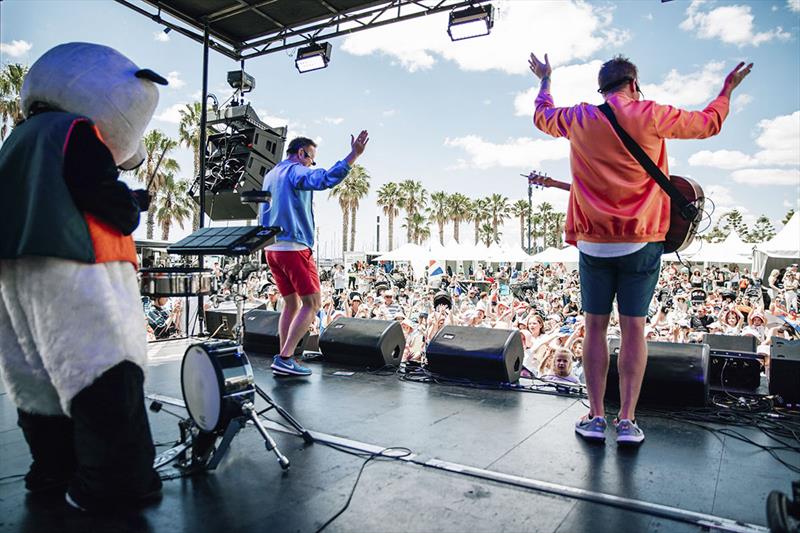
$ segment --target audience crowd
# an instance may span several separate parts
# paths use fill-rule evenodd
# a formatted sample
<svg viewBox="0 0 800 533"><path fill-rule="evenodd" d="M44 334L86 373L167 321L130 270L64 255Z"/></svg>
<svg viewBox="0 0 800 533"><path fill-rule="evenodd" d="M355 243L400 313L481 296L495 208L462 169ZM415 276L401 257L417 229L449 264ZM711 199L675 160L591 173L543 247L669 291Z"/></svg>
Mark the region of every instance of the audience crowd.
<svg viewBox="0 0 800 533"><path fill-rule="evenodd" d="M322 305L311 328L311 334L319 334L340 316L399 321L406 338L404 362L424 365L427 342L447 325L511 329L520 331L524 349L523 376L577 383L582 380L582 363L584 328L577 270L569 270L562 264L537 265L523 269L478 265L465 271L448 267L441 276L415 276L410 268L390 265L364 265L356 263L347 272L341 264L321 271ZM797 265L771 272L766 286L738 266L686 268L679 263L665 262L649 311L645 337L649 340L676 342L702 342L705 334L741 335L754 337L758 352L764 354L767 361L772 337L798 338L798 288L800 277ZM264 267L254 267L244 276L233 276L215 264L214 271L219 287L217 298L225 299L237 280L241 281L238 291L276 311L282 310L282 300ZM180 321L180 305L160 300L150 303L148 316L152 338L175 333ZM608 336L619 336L618 320L613 312Z"/></svg>

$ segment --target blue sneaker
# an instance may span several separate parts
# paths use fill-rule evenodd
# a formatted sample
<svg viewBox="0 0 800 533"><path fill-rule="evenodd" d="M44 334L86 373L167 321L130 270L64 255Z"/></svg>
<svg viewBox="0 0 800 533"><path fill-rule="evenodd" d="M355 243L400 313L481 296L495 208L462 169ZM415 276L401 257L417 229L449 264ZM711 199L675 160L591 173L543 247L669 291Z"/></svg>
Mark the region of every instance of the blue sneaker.
<svg viewBox="0 0 800 533"><path fill-rule="evenodd" d="M617 433L616 441L620 444L640 444L645 438L644 433L638 426L635 421L627 419L620 420L615 420L614 423Z"/></svg>
<svg viewBox="0 0 800 533"><path fill-rule="evenodd" d="M606 420L602 417L596 416L592 418L587 414L580 418L575 425L575 432L584 438L590 440L605 441L605 431L607 427Z"/></svg>
<svg viewBox="0 0 800 533"><path fill-rule="evenodd" d="M278 355L274 356L271 368L276 375L284 375L307 376L311 375L312 373L311 369L303 366L296 362L293 357L287 358L283 358Z"/></svg>

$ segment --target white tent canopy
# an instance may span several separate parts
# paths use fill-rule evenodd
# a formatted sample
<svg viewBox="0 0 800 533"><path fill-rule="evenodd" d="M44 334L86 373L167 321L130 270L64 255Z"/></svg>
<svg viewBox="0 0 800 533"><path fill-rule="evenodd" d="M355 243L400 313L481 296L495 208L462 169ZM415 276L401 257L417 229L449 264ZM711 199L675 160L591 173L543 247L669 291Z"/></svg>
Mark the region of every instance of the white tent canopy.
<svg viewBox="0 0 800 533"><path fill-rule="evenodd" d="M539 253L532 256L530 260L533 262L550 263L578 263L579 259L579 252L577 248L573 246L568 246L562 249L550 247Z"/></svg>
<svg viewBox="0 0 800 533"><path fill-rule="evenodd" d="M710 243L697 240L691 244L687 250L681 254L681 258L686 261L705 263L750 264L752 260L754 243L749 244L742 241L736 231L732 231L724 241L716 243ZM665 261L677 261L678 259L675 253L671 253L664 256Z"/></svg>
<svg viewBox="0 0 800 533"><path fill-rule="evenodd" d="M800 258L800 212L796 212L784 227L770 240L765 243L758 245L757 249L773 257L792 258Z"/></svg>

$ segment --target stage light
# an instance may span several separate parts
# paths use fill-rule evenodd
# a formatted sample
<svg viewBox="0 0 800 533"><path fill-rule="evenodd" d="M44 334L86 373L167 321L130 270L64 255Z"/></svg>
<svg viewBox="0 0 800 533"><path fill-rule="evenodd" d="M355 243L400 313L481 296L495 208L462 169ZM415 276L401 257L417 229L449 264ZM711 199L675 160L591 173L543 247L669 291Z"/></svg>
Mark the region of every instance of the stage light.
<svg viewBox="0 0 800 533"><path fill-rule="evenodd" d="M248 74L243 70L237 70L227 72L227 81L231 88L237 89L244 93L252 91L256 85L254 77Z"/></svg>
<svg viewBox="0 0 800 533"><path fill-rule="evenodd" d="M491 4L486 5L472 6L462 10L451 12L449 17L448 32L452 41L457 41L489 34L493 25L493 8Z"/></svg>
<svg viewBox="0 0 800 533"><path fill-rule="evenodd" d="M314 43L307 47L298 49L296 60L296 66L299 72L302 73L320 69L327 67L330 60L331 51L331 47L330 43Z"/></svg>

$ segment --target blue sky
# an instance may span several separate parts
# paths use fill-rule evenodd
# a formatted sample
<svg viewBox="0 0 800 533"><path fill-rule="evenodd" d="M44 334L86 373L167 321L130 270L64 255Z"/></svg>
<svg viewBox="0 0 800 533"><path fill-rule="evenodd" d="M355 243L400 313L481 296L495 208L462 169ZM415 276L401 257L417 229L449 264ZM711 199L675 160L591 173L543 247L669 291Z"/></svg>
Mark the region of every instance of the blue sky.
<svg viewBox="0 0 800 533"><path fill-rule="evenodd" d="M717 215L738 206L748 223L764 213L778 226L789 207L797 207L800 194L800 0L661 2L657 0L606 2L495 1L497 21L490 36L452 44L446 34L446 14L418 19L332 40L332 61L327 69L301 75L295 70L292 53L277 53L248 61L245 69L257 79L257 88L248 96L263 120L274 126L289 123L290 135L303 134L319 140L318 163L328 166L348 152L350 134L368 128L372 140L361 162L372 176L372 191L385 182L411 178L421 180L429 191L460 191L474 198L500 192L514 201L526 197L527 187L519 173L535 169L569 179L568 142L548 138L533 128L530 115L538 85L527 68L527 54L548 52L554 68L552 90L557 106L586 101L599 104L595 76L601 62L621 52L638 65L645 97L690 109L701 109L719 92L725 74L740 60L755 62L753 72L736 91L733 108L720 135L703 141L668 141L672 173L693 176L718 205ZM1 61L30 63L55 44L77 40L101 43L117 48L139 64L169 77L171 86L162 90L160 104L151 126L176 136L176 108L199 98L202 47L172 31L167 41L158 25L112 1L5 0L0 5ZM337 204L324 193L315 196L322 257L340 249L341 215ZM362 204L358 219L357 248L374 249L376 209L373 192ZM222 102L231 94L224 76L238 65L220 54L211 53L209 86ZM564 210L567 197L558 190L535 191L534 204L545 200ZM518 222L510 219L502 232L509 243L519 242ZM176 155L187 178L191 172L191 154L185 149ZM461 233L472 237L471 225L463 224ZM385 220L380 247L387 249ZM405 234L397 223L396 235Z"/></svg>

